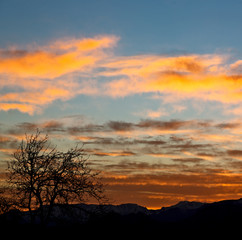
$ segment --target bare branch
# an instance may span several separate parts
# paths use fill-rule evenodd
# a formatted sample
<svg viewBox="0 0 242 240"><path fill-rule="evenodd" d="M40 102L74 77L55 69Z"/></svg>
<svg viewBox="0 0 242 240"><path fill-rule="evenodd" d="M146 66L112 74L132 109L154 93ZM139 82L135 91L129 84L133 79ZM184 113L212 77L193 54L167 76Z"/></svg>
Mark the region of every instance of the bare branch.
<svg viewBox="0 0 242 240"><path fill-rule="evenodd" d="M49 218L54 205L58 203L63 203L67 204L75 202L83 202L90 198L94 198L99 202L103 199L105 199L103 186L98 177L99 173L91 170L87 163L88 159L85 154L83 148L76 147L70 149L66 152L57 151L56 147L51 147L47 135L41 138L41 133L37 130L36 134L28 136L27 133L25 141L22 141L19 147L13 156L14 158L8 165L8 180L14 192L19 200L19 206L27 208L32 215L34 210L38 208L41 213L41 218L42 222L48 221ZM44 213L43 206L48 205L48 211L46 215ZM34 221L34 215L31 220Z"/></svg>

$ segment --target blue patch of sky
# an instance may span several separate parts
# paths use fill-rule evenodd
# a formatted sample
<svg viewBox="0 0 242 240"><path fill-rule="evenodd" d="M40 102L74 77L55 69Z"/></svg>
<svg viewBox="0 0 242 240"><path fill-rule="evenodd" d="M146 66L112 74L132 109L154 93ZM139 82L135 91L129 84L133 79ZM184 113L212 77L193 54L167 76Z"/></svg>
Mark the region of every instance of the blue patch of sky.
<svg viewBox="0 0 242 240"><path fill-rule="evenodd" d="M0 4L0 28L1 35L0 46L4 46L8 44L13 44L17 42L22 44L35 42L40 43L54 39L69 36L83 37L84 36L92 36L98 34L114 34L121 37L120 45L117 51L121 51L123 55L146 53L159 53L180 52L209 53L216 51L218 49L225 49L234 48L241 51L242 47L241 44L242 32L240 31L242 19L241 8L242 10L242 2L239 0L228 1L222 0L218 1L214 0L185 0L181 1L163 0L154 0L150 1L146 0L126 0L122 1L116 0L84 0L80 1L74 0L67 1L63 0L52 0L32 1L24 0L20 1L16 0L2 0Z"/></svg>

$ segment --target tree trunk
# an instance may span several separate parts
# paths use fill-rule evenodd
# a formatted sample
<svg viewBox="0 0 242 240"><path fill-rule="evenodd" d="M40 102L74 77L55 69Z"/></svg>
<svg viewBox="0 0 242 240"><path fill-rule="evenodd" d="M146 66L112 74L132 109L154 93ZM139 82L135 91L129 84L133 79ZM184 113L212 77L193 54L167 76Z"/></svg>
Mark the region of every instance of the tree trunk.
<svg viewBox="0 0 242 240"><path fill-rule="evenodd" d="M30 216L30 223L33 225L35 221L35 217L33 213L31 205L32 199L32 192L29 193L28 208Z"/></svg>

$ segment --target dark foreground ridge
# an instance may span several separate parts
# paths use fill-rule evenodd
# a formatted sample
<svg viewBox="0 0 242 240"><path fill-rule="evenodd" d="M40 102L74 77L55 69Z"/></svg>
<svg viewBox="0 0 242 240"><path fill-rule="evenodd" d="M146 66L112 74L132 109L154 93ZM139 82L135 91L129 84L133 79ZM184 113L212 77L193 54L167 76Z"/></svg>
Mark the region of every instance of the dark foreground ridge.
<svg viewBox="0 0 242 240"><path fill-rule="evenodd" d="M43 234L48 231L54 234L61 234L68 233L77 234L79 233L93 235L104 235L114 233L117 235L133 234L137 235L162 233L177 236L189 234L196 234L193 236L200 236L204 234L210 234L220 235L237 233L241 231L242 225L242 199L237 200L226 200L218 202L210 203L192 202L184 201L170 207L164 207L158 210L148 210L147 208L134 204L110 205L92 205L88 204L68 205L56 205L50 220L47 225L41 226L37 211L34 225L30 223L30 217L28 212L22 212L13 210L0 216L0 225L2 230L18 230L26 233L29 229L34 230Z"/></svg>

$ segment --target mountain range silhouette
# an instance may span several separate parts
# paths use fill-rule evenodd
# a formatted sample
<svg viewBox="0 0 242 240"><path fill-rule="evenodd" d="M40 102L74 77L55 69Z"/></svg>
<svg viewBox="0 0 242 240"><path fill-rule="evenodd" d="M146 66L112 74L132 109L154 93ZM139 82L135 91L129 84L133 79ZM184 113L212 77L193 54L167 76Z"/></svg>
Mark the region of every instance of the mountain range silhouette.
<svg viewBox="0 0 242 240"><path fill-rule="evenodd" d="M211 203L194 202L184 201L169 207L163 207L157 210L150 210L136 204L106 205L85 204L59 205L55 206L50 220L44 228L40 224L37 210L35 224L30 224L30 219L29 212L22 212L18 210L12 210L0 216L0 225L2 229L20 229L25 232L30 229L43 232L48 230L57 233L76 233L80 231L83 233L96 234L115 232L121 234L127 233L132 234L139 235L155 233L164 233L176 236L183 236L187 234L214 234L224 236L224 234L237 234L242 228L242 199L236 200L227 200Z"/></svg>

